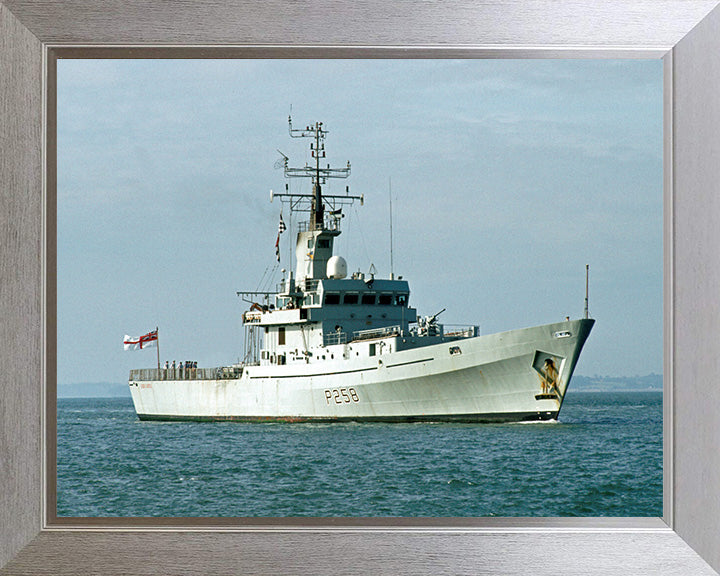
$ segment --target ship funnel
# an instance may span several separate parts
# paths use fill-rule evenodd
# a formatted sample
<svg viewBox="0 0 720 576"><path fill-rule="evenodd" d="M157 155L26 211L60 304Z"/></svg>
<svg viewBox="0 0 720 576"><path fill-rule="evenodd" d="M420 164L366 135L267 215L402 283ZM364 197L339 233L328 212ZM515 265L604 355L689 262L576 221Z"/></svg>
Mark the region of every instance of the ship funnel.
<svg viewBox="0 0 720 576"><path fill-rule="evenodd" d="M326 274L328 278L335 279L344 279L347 275L347 264L344 258L340 256L335 255L330 258L327 263L327 267Z"/></svg>

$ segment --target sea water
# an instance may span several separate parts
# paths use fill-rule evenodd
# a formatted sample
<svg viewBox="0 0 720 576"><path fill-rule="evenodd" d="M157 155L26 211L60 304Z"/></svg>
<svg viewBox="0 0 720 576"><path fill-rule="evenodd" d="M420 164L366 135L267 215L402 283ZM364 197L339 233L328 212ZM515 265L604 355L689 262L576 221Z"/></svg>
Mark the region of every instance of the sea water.
<svg viewBox="0 0 720 576"><path fill-rule="evenodd" d="M587 516L662 516L662 392L569 392L558 422L522 424L384 423L341 423L337 424L140 422L135 414L130 398L58 399L57 512L58 516L132 516L318 517L341 516L372 517Z"/></svg>

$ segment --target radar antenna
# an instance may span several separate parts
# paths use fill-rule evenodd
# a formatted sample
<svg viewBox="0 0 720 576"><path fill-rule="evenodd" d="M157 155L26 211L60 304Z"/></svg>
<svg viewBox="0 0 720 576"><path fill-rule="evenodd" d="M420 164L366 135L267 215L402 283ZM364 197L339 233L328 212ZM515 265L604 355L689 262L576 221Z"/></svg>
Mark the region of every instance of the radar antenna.
<svg viewBox="0 0 720 576"><path fill-rule="evenodd" d="M285 202L289 202L292 210L298 210L298 205L309 198L310 202L309 212L310 212L309 230L325 230L325 204L327 203L332 215L330 226L337 226L339 211L337 207L358 200L363 203L363 196L350 196L348 186L344 196L336 195L322 195L322 187L329 178L348 178L351 168L349 160L344 168L331 168L329 164L325 167L321 167L320 160L326 158L324 141L329 132L323 128L323 122L317 122L304 128L293 128L291 115L288 119L289 133L292 138L310 138L315 141L310 144L311 155L314 160L314 166L307 164L303 167L297 168L288 166L289 158L279 151L283 158L277 161L283 165L285 178L311 178L313 185L313 191L311 195L305 194L273 194Z"/></svg>

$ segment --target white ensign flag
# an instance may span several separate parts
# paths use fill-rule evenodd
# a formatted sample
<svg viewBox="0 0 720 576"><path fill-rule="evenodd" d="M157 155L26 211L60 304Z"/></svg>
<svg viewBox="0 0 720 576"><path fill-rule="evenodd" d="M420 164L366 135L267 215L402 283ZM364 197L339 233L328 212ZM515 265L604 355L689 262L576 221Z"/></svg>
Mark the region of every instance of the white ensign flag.
<svg viewBox="0 0 720 576"><path fill-rule="evenodd" d="M135 338L125 335L124 340L124 351L143 349L151 347L158 347L158 331L156 330L139 337Z"/></svg>

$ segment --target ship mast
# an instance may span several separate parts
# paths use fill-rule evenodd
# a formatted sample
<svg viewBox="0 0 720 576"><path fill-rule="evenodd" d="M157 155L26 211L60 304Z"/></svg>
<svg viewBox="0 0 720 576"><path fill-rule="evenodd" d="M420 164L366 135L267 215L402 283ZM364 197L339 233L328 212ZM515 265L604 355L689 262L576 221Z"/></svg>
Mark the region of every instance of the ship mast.
<svg viewBox="0 0 720 576"><path fill-rule="evenodd" d="M348 178L351 168L349 160L345 168L331 168L329 164L325 167L321 167L321 160L326 158L325 146L324 142L328 131L324 129L322 121L302 128L293 128L292 118L288 116L289 133L292 138L309 138L313 140L310 145L311 155L314 161L313 165L306 165L300 168L295 168L288 166L288 158L283 155L284 169L285 178L311 178L313 190L311 195L303 194L274 194L280 199L290 202L292 210L297 210L302 201L310 199L308 230L325 230L325 205L327 200L334 211L335 204L343 204L357 200L363 201L362 196L350 196L347 188L345 196L327 195L322 195L322 185L326 184L328 178Z"/></svg>
<svg viewBox="0 0 720 576"><path fill-rule="evenodd" d="M313 230L321 229L324 222L324 207L322 199L320 165L320 159L326 157L324 146L324 138L328 131L322 130L322 122L316 122L314 126L307 126L305 130L299 129L293 129L291 117L289 115L289 132L291 137L295 138L310 137L314 137L314 145L311 143L310 147L312 156L315 160L315 173L312 178L313 188L310 221L310 229ZM346 171L345 178L349 173L349 162Z"/></svg>
<svg viewBox="0 0 720 576"><path fill-rule="evenodd" d="M302 167L292 167L288 165L289 158L281 152L285 178L309 178L312 182L312 192L308 194L290 192L288 183L284 194L271 194L271 201L275 197L288 204L291 212L309 212L308 221L299 225L295 252L296 268L295 280L300 283L306 280L313 281L326 278L326 264L333 254L333 239L340 234L340 222L343 217L342 207L358 200L363 204L363 196L351 196L346 185L345 195L323 194L322 188L329 178L347 178L350 174L350 162L343 168L332 168L329 164L322 166L320 161L326 157L324 142L328 132L320 121L301 129L293 128L292 117L288 117L289 133L292 138L311 138L310 149L313 162Z"/></svg>

